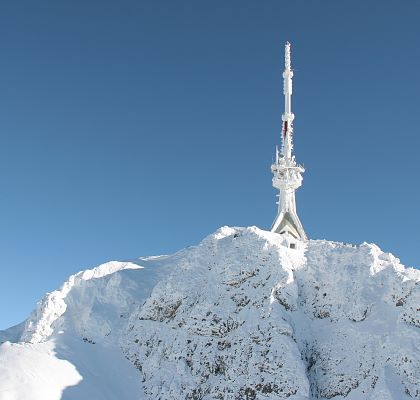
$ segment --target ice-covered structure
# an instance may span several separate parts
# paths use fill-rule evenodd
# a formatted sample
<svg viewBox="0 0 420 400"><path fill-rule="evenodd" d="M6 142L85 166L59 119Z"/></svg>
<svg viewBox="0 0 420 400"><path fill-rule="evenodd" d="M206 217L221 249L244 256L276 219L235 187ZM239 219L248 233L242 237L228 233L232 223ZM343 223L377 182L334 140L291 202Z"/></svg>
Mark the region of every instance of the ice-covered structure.
<svg viewBox="0 0 420 400"><path fill-rule="evenodd" d="M292 81L293 73L291 68L290 47L290 43L286 41L285 48L285 69L283 73L284 83L285 110L282 116L283 123L281 152L276 148L276 158L275 162L271 167L273 174L273 186L279 190L278 198L278 213L270 231L285 235L288 239L289 247L296 248L296 239L306 240L307 237L296 211L295 191L302 185L302 175L304 168L296 163L294 154L292 156L293 146L293 125L294 115L291 110Z"/></svg>

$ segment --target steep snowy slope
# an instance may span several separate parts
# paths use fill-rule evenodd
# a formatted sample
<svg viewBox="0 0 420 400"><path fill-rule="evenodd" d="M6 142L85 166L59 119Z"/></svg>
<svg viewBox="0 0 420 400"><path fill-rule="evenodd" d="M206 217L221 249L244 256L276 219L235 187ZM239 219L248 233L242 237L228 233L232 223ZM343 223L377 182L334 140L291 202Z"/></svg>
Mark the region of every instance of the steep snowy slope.
<svg viewBox="0 0 420 400"><path fill-rule="evenodd" d="M0 340L14 341L21 331L19 344L7 342L0 345L0 400L13 399L121 399L349 399L397 400L420 398L420 310L419 271L404 268L393 255L384 253L375 245L364 244L356 246L324 241L300 242L297 249L287 249L281 236L253 228L233 228L223 227L196 246L185 249L171 256L145 258L126 263L113 262L72 276L60 290L47 294L23 326L0 333Z"/></svg>

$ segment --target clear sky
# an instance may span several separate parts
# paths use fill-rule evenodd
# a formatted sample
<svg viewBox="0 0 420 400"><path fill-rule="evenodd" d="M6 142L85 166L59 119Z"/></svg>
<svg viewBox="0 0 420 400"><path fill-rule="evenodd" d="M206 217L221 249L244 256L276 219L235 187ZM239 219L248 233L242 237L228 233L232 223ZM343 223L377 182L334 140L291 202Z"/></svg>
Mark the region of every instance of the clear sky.
<svg viewBox="0 0 420 400"><path fill-rule="evenodd" d="M120 0L30 1L2 0L0 10L0 329L23 321L44 293L56 289L70 274L106 261L169 253L198 242L222 225L270 227L276 213L276 192L271 185L270 165L281 130L283 49L285 40L292 42L292 65L295 71L293 103L296 159L305 165L304 183L297 193L298 212L309 237L355 243L374 242L409 266L420 266L420 188L419 181L420 121L420 2L416 0L372 1L186 0Z"/></svg>

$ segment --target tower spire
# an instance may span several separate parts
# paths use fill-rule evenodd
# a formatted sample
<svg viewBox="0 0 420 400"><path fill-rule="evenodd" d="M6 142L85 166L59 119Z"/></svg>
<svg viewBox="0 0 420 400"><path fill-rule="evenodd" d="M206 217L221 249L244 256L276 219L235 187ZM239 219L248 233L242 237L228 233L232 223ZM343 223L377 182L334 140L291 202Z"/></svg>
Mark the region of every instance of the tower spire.
<svg viewBox="0 0 420 400"><path fill-rule="evenodd" d="M286 158L290 159L292 155L292 151L293 147L292 142L292 126L294 118L294 115L291 110L292 84L293 72L291 69L291 59L290 48L291 46L289 42L286 42L285 47L285 68L283 74L284 85L283 86L283 90L285 101L285 107L284 112L282 116L283 124L283 129L282 152Z"/></svg>
<svg viewBox="0 0 420 400"><path fill-rule="evenodd" d="M286 235L291 243L295 239L307 240L307 238L296 211L295 192L302 184L304 168L296 163L293 153L293 125L294 115L291 110L292 85L293 71L291 68L291 60L290 43L286 41L285 48L285 68L283 74L283 91L285 99L285 107L282 116L283 125L282 130L282 145L280 154L276 149L276 161L271 167L273 174L273 186L279 190L278 199L278 211L277 216L270 231Z"/></svg>

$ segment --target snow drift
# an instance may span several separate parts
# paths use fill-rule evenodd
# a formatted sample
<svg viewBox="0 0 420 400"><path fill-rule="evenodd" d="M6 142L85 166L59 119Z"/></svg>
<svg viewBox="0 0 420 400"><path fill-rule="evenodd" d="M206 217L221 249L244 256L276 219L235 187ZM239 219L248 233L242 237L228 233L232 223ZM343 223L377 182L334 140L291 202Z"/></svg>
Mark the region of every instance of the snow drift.
<svg viewBox="0 0 420 400"><path fill-rule="evenodd" d="M142 258L129 262L111 262L73 276L58 290L46 295L24 324L0 333L0 400L111 399L291 399L401 400L420 398L420 329L420 272L401 265L398 259L371 244L355 246L325 241L300 242L295 250L287 248L282 236L254 228L235 228L223 227L197 245L168 256Z"/></svg>

